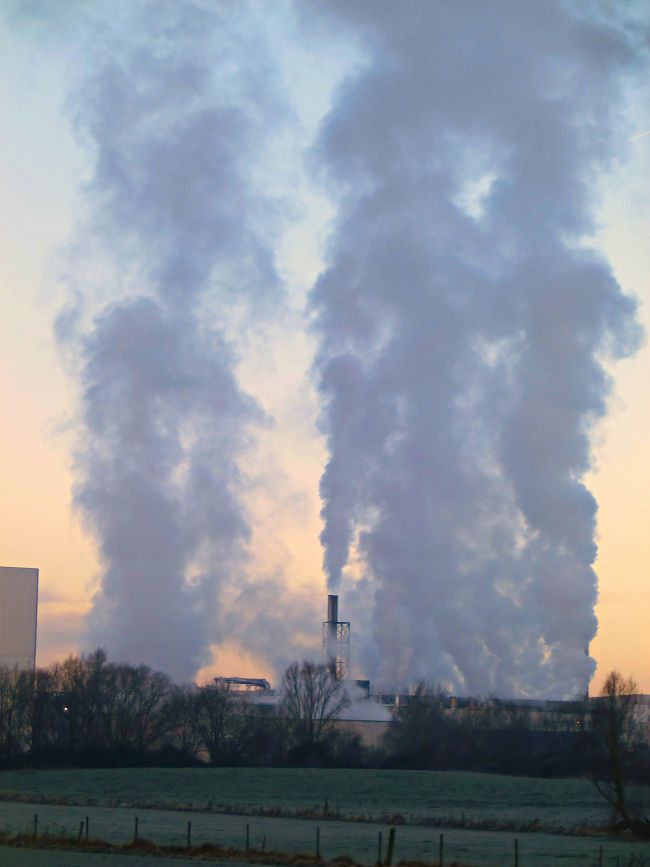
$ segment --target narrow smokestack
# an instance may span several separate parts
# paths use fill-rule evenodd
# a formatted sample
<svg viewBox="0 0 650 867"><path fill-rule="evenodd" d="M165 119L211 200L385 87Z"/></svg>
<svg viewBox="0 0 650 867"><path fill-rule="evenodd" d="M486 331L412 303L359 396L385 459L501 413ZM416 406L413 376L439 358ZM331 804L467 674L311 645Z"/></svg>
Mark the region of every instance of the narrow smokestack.
<svg viewBox="0 0 650 867"><path fill-rule="evenodd" d="M338 595L330 594L328 597L328 614L327 619L329 624L336 624L338 621Z"/></svg>
<svg viewBox="0 0 650 867"><path fill-rule="evenodd" d="M323 624L323 650L326 663L331 667L332 672L337 679L346 679L349 675L349 659L350 623L338 621L338 596L334 594L328 594L327 620Z"/></svg>
<svg viewBox="0 0 650 867"><path fill-rule="evenodd" d="M329 594L328 599L327 628L328 636L327 642L328 644L328 661L336 667L336 645L337 635L338 613L338 595Z"/></svg>
<svg viewBox="0 0 650 867"><path fill-rule="evenodd" d="M333 675L337 678L337 636L338 614L338 595L330 594L328 596L327 621L327 652L326 650L327 661L332 670Z"/></svg>

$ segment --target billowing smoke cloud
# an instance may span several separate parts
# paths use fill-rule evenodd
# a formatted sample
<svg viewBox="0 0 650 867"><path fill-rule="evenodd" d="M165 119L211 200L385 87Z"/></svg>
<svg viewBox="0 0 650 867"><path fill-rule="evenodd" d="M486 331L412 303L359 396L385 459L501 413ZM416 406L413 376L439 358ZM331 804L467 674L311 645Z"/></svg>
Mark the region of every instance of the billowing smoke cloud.
<svg viewBox="0 0 650 867"><path fill-rule="evenodd" d="M283 110L274 90L274 72L245 4L158 1L95 4L75 17L77 89L71 100L79 135L95 156L82 201L85 212L71 269L77 300L59 321L59 335L77 361L82 388L80 445L77 452L75 501L98 541L103 570L88 624L89 643L104 645L114 656L149 663L186 679L210 659L209 646L227 631L221 599L236 595L243 573L250 530L242 493L247 483L240 466L253 429L265 420L263 411L238 386L228 333L231 322L279 300L281 287L272 263L271 205L261 193L261 161Z"/></svg>
<svg viewBox="0 0 650 867"><path fill-rule="evenodd" d="M340 202L339 220L312 297L320 343L317 367L324 406L322 423L330 455L322 480L325 564L332 590L341 585L355 623L373 622L362 653L367 674L397 686L417 676L445 680L455 689L472 693L576 695L584 690L595 664L584 652L596 632L595 501L582 480L590 467L590 430L605 411L609 383L604 361L633 351L639 340L633 303L623 295L608 266L591 247L595 181L610 155L620 78L636 55L631 36L620 22L604 19L601 7L553 2L376 2L323 5L323 17L358 37L367 61L341 88L322 129L316 156Z"/></svg>

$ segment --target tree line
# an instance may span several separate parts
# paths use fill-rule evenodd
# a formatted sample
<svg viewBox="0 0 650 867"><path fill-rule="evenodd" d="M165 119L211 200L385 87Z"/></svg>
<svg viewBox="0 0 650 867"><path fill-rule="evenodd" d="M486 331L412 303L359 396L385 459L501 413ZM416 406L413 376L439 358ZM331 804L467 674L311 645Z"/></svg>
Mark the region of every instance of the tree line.
<svg viewBox="0 0 650 867"><path fill-rule="evenodd" d="M605 679L600 695L592 699L572 703L573 711L562 724L545 727L533 718L530 712L514 703L493 701L487 708L471 708L461 716L447 715L448 697L441 687L418 683L409 702L399 709L384 739L388 762L395 767L465 769L525 774L532 776L583 776L590 780L609 806L611 829L620 832L629 831L639 837L650 839L650 704L645 696L640 696L635 680L612 670Z"/></svg>
<svg viewBox="0 0 650 867"><path fill-rule="evenodd" d="M292 663L284 673L279 693L271 705L247 700L218 679L204 686L174 684L167 675L143 666L113 663L101 649L32 672L0 667L0 766L82 765L292 765L394 767L418 769L463 769L547 776L587 775L610 805L620 829L650 830L650 824L633 786L650 784L649 707L643 704L634 681L613 671L606 680L600 698L576 703L563 724L544 727L524 707L492 700L488 705L449 712L449 695L441 686L418 682L406 702L399 705L379 745L365 748L358 734L335 722L350 700L343 683L337 680L329 666L308 661Z"/></svg>
<svg viewBox="0 0 650 867"><path fill-rule="evenodd" d="M275 704L261 704L248 701L219 679L205 686L174 684L166 674L141 666L111 662L102 648L89 654L70 657L60 663L30 671L0 667L0 766L63 764L88 765L158 764L269 765L311 762L345 764L349 737L334 730L333 721L347 703L347 695L328 667L307 661L290 665L284 675L279 698ZM360 749L357 737L353 745Z"/></svg>

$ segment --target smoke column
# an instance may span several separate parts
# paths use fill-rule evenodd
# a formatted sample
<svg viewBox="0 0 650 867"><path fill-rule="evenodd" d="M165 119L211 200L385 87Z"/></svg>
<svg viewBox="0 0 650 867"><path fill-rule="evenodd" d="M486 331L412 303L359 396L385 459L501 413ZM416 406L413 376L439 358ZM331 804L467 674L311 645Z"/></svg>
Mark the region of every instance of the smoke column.
<svg viewBox="0 0 650 867"><path fill-rule="evenodd" d="M487 3L429 2L396 3L379 1L321 5L321 21L357 37L366 61L342 86L323 125L314 160L339 203L339 218L311 298L320 342L316 368L324 405L322 423L330 454L322 480L324 561L331 593L341 588L353 618L373 622L361 658L367 674L398 687L416 677L442 679L458 692L572 696L583 692L595 666L584 650L596 632L595 501L582 479L590 467L590 430L606 410L609 381L603 362L633 352L639 341L634 304L623 295L608 266L587 242L593 236L594 184L610 157L621 78L638 55L626 23L607 19L601 6L504 0Z"/></svg>
<svg viewBox="0 0 650 867"><path fill-rule="evenodd" d="M250 530L242 498L241 462L252 430L265 419L260 407L239 389L234 372L235 358L227 337L229 322L278 301L280 288L273 264L268 226L271 206L251 181L283 109L274 92L274 73L244 5L160 1L109 3L75 10L74 29L76 91L71 99L78 133L94 159L81 201L83 215L71 255L69 279L75 300L58 320L59 336L73 360L81 385L81 427L76 462L75 502L98 541L102 570L88 625L88 642L105 646L116 658L144 662L186 679L210 659L209 644L218 640L223 623L221 599L241 576Z"/></svg>

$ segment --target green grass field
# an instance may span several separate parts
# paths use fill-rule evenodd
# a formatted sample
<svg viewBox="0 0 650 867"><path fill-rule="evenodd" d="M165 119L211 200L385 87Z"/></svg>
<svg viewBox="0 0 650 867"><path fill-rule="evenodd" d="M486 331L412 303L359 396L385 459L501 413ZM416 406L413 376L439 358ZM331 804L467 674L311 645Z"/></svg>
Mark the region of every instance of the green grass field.
<svg viewBox="0 0 650 867"><path fill-rule="evenodd" d="M90 804L116 806L125 802L129 805L151 805L169 808L236 806L249 808L273 806L288 810L322 806L326 800L332 813L338 809L345 817L401 814L407 817L463 817L470 825L473 819L525 821L537 820L545 826L596 826L605 824L609 815L603 801L587 781L524 778L475 773L368 770L192 768L188 769L128 769L0 772L0 798L16 793L56 800L63 798Z"/></svg>
<svg viewBox="0 0 650 867"><path fill-rule="evenodd" d="M538 820L538 825L565 831L574 826L601 826L608 819L606 810L589 783L577 780L542 780L467 773L296 769L205 769L139 769L0 772L0 796L38 798L38 804L9 800L0 801L0 830L16 833L31 830L34 813L38 813L39 833L77 835L80 823L89 817L91 836L122 844L132 839L136 814L139 820L139 835L161 844L179 844L185 840L188 819L192 821L192 843L211 842L240 849L245 847L247 823L252 847L285 852L315 852L316 828L320 825L320 850L325 859L344 854L369 865L376 860L379 830L387 840L388 825L376 819L383 814L398 814L416 821L424 816L464 816L468 825L475 820L505 822ZM503 867L514 863L514 839L519 841L520 867L541 867L598 864L599 846L603 846L602 867L650 866L650 845L596 837L551 833L435 827L418 824L397 825L396 857L436 863L440 833L444 833L446 864L456 860L470 864ZM237 809L280 807L289 811L321 806L327 798L331 812L338 807L343 817L375 816L375 822L323 821L214 812L219 806ZM132 856L105 856L128 867ZM85 863L71 853L63 866ZM205 811L211 802L213 812Z"/></svg>

